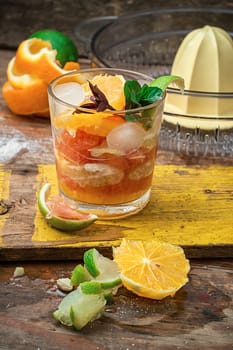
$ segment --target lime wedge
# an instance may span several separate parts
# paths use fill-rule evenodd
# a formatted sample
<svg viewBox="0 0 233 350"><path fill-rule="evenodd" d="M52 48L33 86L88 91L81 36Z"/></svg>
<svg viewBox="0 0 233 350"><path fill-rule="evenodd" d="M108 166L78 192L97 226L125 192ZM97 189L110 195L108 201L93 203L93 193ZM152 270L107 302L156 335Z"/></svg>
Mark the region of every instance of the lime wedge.
<svg viewBox="0 0 233 350"><path fill-rule="evenodd" d="M85 281L87 282L83 282L80 284L80 288L83 294L101 294L102 292L103 291L100 283L96 281Z"/></svg>
<svg viewBox="0 0 233 350"><path fill-rule="evenodd" d="M81 329L90 322L91 322L101 317L104 311L104 308L106 304L106 301L103 295L104 294L84 294L80 293L80 296L77 304L71 306L70 313L70 317L73 325L75 329L79 330Z"/></svg>
<svg viewBox="0 0 233 350"><path fill-rule="evenodd" d="M76 305L79 301L80 295L79 297L80 292L78 290L74 290L76 291L71 292L64 297L59 305L57 310L53 312L53 317L58 321L67 326L72 326L72 321L70 317L70 312L72 305Z"/></svg>
<svg viewBox="0 0 233 350"><path fill-rule="evenodd" d="M102 293L98 294L84 294L80 288L79 288L65 296L59 305L57 310L53 314L54 318L58 321L67 326L74 326L78 330L84 327L87 323L92 321L98 318L102 315L106 301Z"/></svg>
<svg viewBox="0 0 233 350"><path fill-rule="evenodd" d="M116 263L112 260L100 254L97 249L93 248L92 248L87 251L84 254L83 260L88 271L92 276L95 281L100 282L102 288L104 289L108 289L121 285L121 281L119 271Z"/></svg>
<svg viewBox="0 0 233 350"><path fill-rule="evenodd" d="M85 281L89 281L91 279L90 275L86 269L82 264L78 264L74 269L71 274L71 283L73 286L77 286L81 283Z"/></svg>
<svg viewBox="0 0 233 350"><path fill-rule="evenodd" d="M83 259L86 267L88 271L93 277L97 277L100 273L100 271L98 268L97 263L96 263L98 259L100 254L99 253L95 248L92 248L88 250L84 253Z"/></svg>
<svg viewBox="0 0 233 350"><path fill-rule="evenodd" d="M149 86L154 87L158 87L162 90L164 91L168 86L168 85L173 84L177 86L183 93L184 89L184 80L182 77L173 75L164 75L166 76L161 76L153 80L149 85Z"/></svg>
<svg viewBox="0 0 233 350"><path fill-rule="evenodd" d="M41 188L38 195L38 206L47 223L51 226L60 230L65 231L73 231L80 230L90 225L95 221L97 220L97 216L93 214L84 214L76 210L77 214L80 214L80 219L69 219L60 217L51 212L46 203L49 196L51 186L49 183L45 183ZM68 205L67 207L63 209L69 209ZM57 197L59 201L59 196L55 196ZM74 211L74 209L71 210Z"/></svg>

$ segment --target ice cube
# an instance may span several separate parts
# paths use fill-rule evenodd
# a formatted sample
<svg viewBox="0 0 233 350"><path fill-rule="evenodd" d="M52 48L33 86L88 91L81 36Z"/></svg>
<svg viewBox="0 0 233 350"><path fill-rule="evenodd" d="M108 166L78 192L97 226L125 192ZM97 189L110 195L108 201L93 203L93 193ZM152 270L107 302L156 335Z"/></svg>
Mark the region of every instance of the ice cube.
<svg viewBox="0 0 233 350"><path fill-rule="evenodd" d="M146 134L146 132L142 126L133 122L127 122L115 128L108 134L107 139L107 143L110 148L114 148L126 153L138 148L142 145Z"/></svg>
<svg viewBox="0 0 233 350"><path fill-rule="evenodd" d="M154 163L152 160L148 160L148 161L144 163L144 164L137 167L128 174L128 178L132 180L139 180L152 174L153 172L154 167Z"/></svg>
<svg viewBox="0 0 233 350"><path fill-rule="evenodd" d="M58 85L54 88L54 92L57 97L65 102L73 105L76 106L80 105L84 100L85 99L85 95L83 87L78 83L74 82L68 82L70 83L66 83Z"/></svg>

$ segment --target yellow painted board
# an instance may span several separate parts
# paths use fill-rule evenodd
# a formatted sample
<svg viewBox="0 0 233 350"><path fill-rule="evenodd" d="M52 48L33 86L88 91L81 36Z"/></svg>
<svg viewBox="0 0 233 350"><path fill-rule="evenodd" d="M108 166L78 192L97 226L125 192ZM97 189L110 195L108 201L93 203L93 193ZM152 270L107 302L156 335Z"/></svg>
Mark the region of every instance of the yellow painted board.
<svg viewBox="0 0 233 350"><path fill-rule="evenodd" d="M154 239L180 245L193 247L198 246L210 247L217 246L233 246L233 168L225 166L191 167L172 165L156 165L154 174L151 201L142 212L130 217L118 220L98 221L88 228L75 233L63 233L47 226L37 208L35 223L35 229L32 239L33 243L41 243L42 246L69 247L111 246L119 243L120 239L124 237L131 239L143 239L147 240ZM44 180L52 182L54 191L57 191L56 175L54 165L39 165L38 183Z"/></svg>

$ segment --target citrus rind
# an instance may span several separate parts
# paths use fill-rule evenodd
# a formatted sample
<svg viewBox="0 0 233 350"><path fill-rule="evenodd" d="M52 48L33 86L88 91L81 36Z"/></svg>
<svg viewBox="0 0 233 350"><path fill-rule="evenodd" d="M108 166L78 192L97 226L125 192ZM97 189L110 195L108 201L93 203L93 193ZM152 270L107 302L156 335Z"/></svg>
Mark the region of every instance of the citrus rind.
<svg viewBox="0 0 233 350"><path fill-rule="evenodd" d="M106 257L99 253L97 249L93 248L90 249L84 253L84 260L85 266L88 271L90 274L95 280L96 281L100 283L102 288L105 290L106 289L110 289L115 287L121 285L121 280L118 268L116 263L112 260Z"/></svg>
<svg viewBox="0 0 233 350"><path fill-rule="evenodd" d="M102 288L100 283L96 281L85 281L80 284L80 288L83 294L101 294L102 292Z"/></svg>
<svg viewBox="0 0 233 350"><path fill-rule="evenodd" d="M120 275L123 286L127 289L131 291L135 294L141 297L153 299L157 300L161 300L169 296L173 297L179 289L183 287L188 281L188 277L183 284L178 287L180 288L170 288L165 290L161 290L153 288L149 288L142 285L125 276L121 273Z"/></svg>
<svg viewBox="0 0 233 350"><path fill-rule="evenodd" d="M72 305L70 309L70 317L72 324L72 325L76 330L80 330L90 322L92 322L97 319L101 317L104 311L104 308L106 304L106 300L102 294L80 294L80 298L79 302L75 305Z"/></svg>
<svg viewBox="0 0 233 350"><path fill-rule="evenodd" d="M87 281L89 281L91 279L90 275L83 265L82 264L78 264L73 270L71 276L71 283L73 286L77 286L81 283Z"/></svg>
<svg viewBox="0 0 233 350"><path fill-rule="evenodd" d="M79 287L78 289L68 294L63 298L56 311L53 312L53 317L58 321L63 324L67 326L72 326L76 329L79 330L85 326L88 323L98 318L103 314L104 308L106 304L106 300L102 294L84 294Z"/></svg>
<svg viewBox="0 0 233 350"><path fill-rule="evenodd" d="M62 66L68 61L77 61L79 56L77 47L76 46L72 40L66 35L60 32L54 30L48 29L44 29L31 34L30 38L37 38L41 39L45 41L49 41L52 47L57 51L56 58L61 64Z"/></svg>
<svg viewBox="0 0 233 350"><path fill-rule="evenodd" d="M91 276L96 277L100 274L100 272L97 266L97 263L96 263L99 256L99 252L94 248L92 248L88 250L84 253L83 259L86 267L88 271L91 275Z"/></svg>
<svg viewBox="0 0 233 350"><path fill-rule="evenodd" d="M93 214L89 214L89 218L87 219L81 220L67 219L61 218L57 216L51 215L51 213L49 209L46 204L46 199L48 198L51 186L49 183L45 183L41 188L39 192L38 199L38 206L47 223L51 226L57 229L64 231L70 232L78 230L80 230L87 227L97 220L97 216Z"/></svg>

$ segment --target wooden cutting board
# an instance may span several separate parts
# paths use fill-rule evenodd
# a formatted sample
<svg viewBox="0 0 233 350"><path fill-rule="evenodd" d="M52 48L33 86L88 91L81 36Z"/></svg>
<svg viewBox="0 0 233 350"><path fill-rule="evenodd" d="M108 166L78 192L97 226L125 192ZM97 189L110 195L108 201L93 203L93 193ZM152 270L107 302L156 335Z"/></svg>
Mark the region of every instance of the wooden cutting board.
<svg viewBox="0 0 233 350"><path fill-rule="evenodd" d="M0 198L12 205L7 213L0 216L0 260L30 260L81 259L85 250L90 247L96 247L105 254L111 255L111 245L118 245L122 238L149 240L153 239L183 246L188 257L233 257L233 168L229 166L212 165L207 167L170 165L156 165L154 174L151 201L143 211L131 217L119 220L97 221L86 229L72 233L64 233L50 227L46 224L37 207L36 200L37 192L43 180L53 183L53 192L57 191L56 177L54 165L38 165L36 169L27 172L17 171L13 173L2 166L0 173Z"/></svg>

